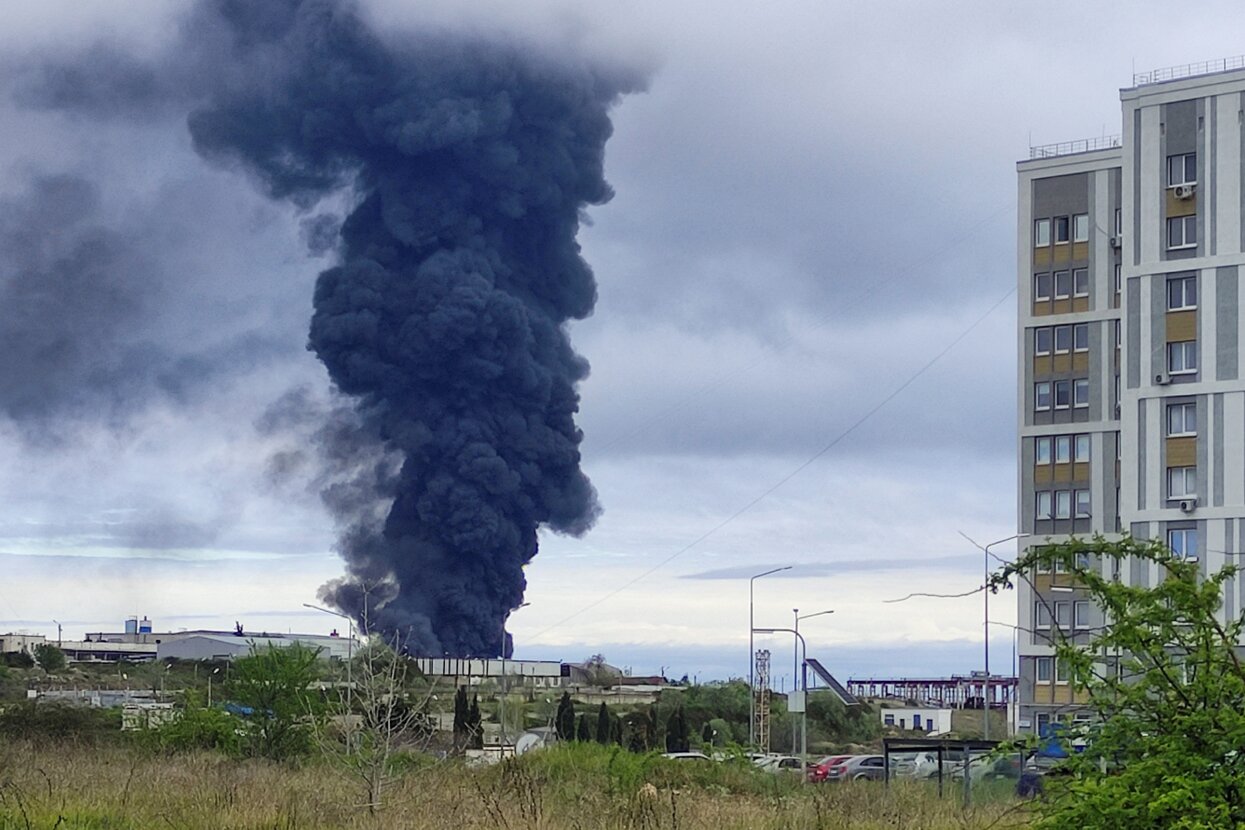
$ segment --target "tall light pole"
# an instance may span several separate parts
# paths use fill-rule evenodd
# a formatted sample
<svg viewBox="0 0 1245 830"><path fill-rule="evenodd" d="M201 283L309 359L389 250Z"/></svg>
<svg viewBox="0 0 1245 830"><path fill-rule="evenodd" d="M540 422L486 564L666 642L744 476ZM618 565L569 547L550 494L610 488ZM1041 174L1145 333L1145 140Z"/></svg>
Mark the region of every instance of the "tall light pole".
<svg viewBox="0 0 1245 830"><path fill-rule="evenodd" d="M983 547L983 595L984 615L983 619L984 645L984 666L985 674L983 680L983 740L989 740L990 704L989 696L990 682L989 653L989 598L990 548L994 546L1029 536L1031 534L1022 532L990 543Z"/></svg>
<svg viewBox="0 0 1245 830"><path fill-rule="evenodd" d="M749 652L748 656L749 678L749 747L753 746L755 742L755 724L756 714L755 710L754 641L755 624L754 617L754 584L757 579L783 571L790 570L793 566L783 566L750 576L749 587Z"/></svg>
<svg viewBox="0 0 1245 830"><path fill-rule="evenodd" d="M352 694L353 690L352 673L352 649L354 637L354 618L346 614L308 603L303 603L304 607L344 619L348 622L347 663L347 716L346 720L347 728L346 734L347 738L347 753L351 754L353 745L351 724L353 719L352 708Z"/></svg>
<svg viewBox="0 0 1245 830"><path fill-rule="evenodd" d="M507 687L505 667L506 661L506 624L509 614L528 606L531 602L523 602L510 611L507 615L502 618L501 631L501 672L499 680L499 688L500 692L498 708L499 723L503 749L506 741L505 707Z"/></svg>
<svg viewBox="0 0 1245 830"><path fill-rule="evenodd" d="M59 649L62 645L62 624L53 618L52 622L57 626L58 635L57 636L57 646Z"/></svg>
<svg viewBox="0 0 1245 830"><path fill-rule="evenodd" d="M796 669L797 673L793 677L793 690L798 688L804 696L802 705L804 710L801 714L801 728L800 751L801 757L806 754L807 736L807 687L806 672L802 665L797 664ZM802 620L834 613L833 609L800 615L798 609L793 609L794 617L794 626L793 633L798 638L799 624ZM795 732L795 724L793 720L793 755L796 751ZM795 650L795 643L793 643L793 654Z"/></svg>

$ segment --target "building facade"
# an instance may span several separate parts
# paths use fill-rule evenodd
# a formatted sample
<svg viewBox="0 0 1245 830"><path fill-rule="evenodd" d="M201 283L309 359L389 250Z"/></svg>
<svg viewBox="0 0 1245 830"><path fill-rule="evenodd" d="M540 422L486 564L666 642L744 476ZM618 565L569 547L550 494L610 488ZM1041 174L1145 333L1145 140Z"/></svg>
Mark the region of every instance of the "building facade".
<svg viewBox="0 0 1245 830"><path fill-rule="evenodd" d="M1097 533L1160 539L1211 573L1245 549L1245 368L1241 353L1245 324L1241 300L1245 257L1245 58L1138 74L1132 87L1121 90L1122 130L1120 136L1031 148L1030 159L1018 163L1019 521L1027 546ZM1081 714L1051 645L1056 631L1075 641L1103 622L1097 609L1064 573L1044 573L1019 586L1019 726L1026 732ZM1128 584L1152 585L1157 576L1145 563L1132 562L1111 575ZM1222 615L1231 619L1245 609L1245 578L1228 584Z"/></svg>

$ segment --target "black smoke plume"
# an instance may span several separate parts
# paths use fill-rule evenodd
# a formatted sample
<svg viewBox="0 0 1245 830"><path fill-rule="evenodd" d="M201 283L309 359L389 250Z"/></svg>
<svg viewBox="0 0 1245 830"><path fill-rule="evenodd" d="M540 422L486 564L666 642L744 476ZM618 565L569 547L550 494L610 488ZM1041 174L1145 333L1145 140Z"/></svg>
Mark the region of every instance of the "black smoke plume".
<svg viewBox="0 0 1245 830"><path fill-rule="evenodd" d="M595 280L575 241L583 209L612 197L603 175L603 147L612 130L607 112L623 93L638 87L637 77L494 39L444 33L379 38L351 4L320 0L216 1L202 6L194 24L224 33L230 68L188 119L196 149L208 159L243 165L272 196L307 208L348 187L356 205L341 225L337 265L319 275L309 343L340 391L353 398L358 426L330 437L331 451L365 459L399 458L397 466L369 462L327 499L348 522L339 543L350 576L323 589L325 600L367 618L371 627L403 632L414 652L488 656L506 650L501 628L508 613L523 601L524 567L537 552L539 527L571 534L585 533L599 513L595 492L580 467L577 384L588 374L588 363L569 346L566 324L591 314L596 296Z"/></svg>

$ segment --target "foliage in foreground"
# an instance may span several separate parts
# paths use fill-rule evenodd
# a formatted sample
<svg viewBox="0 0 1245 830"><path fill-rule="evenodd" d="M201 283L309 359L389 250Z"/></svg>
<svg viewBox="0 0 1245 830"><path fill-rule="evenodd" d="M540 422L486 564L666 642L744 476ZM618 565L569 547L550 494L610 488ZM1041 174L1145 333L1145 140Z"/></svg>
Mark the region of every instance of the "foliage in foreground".
<svg viewBox="0 0 1245 830"><path fill-rule="evenodd" d="M217 753L187 753L169 757L133 752L120 748L38 747L27 744L0 744L0 827L86 828L275 828L323 830L330 828L456 829L629 830L778 830L782 828L824 828L828 830L967 830L1023 826L1023 817L1007 804L988 804L962 812L955 795L939 800L935 789L916 785L884 787L868 784L833 787L804 786L739 765L676 762L592 743L540 751L494 767L470 768L454 762L413 766L394 781L383 810L371 813L360 799L352 773L333 764L281 764L262 759L227 759Z"/></svg>
<svg viewBox="0 0 1245 830"><path fill-rule="evenodd" d="M1066 572L1105 613L1105 624L1073 642L1054 633L1056 658L1068 668L1071 688L1084 696L1095 720L1068 725L1062 740L1085 747L1064 764L1070 774L1048 778L1045 799L1038 806L1042 828L1220 828L1245 826L1245 673L1236 649L1242 632L1241 617L1224 623L1218 619L1224 586L1239 570L1231 563L1212 575L1200 576L1199 564L1175 555L1161 543L1128 538L1113 543L1099 538L1034 548L994 577L994 588L1037 572ZM1125 584L1114 575L1148 572L1147 586Z"/></svg>

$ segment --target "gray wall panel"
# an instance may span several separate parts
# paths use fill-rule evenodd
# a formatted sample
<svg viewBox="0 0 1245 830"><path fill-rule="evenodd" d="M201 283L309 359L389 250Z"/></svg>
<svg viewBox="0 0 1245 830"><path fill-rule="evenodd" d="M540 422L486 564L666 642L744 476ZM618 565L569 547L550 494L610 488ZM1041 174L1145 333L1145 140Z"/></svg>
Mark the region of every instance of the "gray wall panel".
<svg viewBox="0 0 1245 830"><path fill-rule="evenodd" d="M1140 388L1141 333L1140 329L1141 313L1140 307L1141 299L1141 278L1133 277L1127 280L1125 303L1127 322L1126 331L1127 375L1126 380L1127 388L1132 389Z"/></svg>
<svg viewBox="0 0 1245 830"><path fill-rule="evenodd" d="M1156 375L1167 368L1166 357L1166 290L1165 279L1161 276L1157 276L1150 279L1159 281L1151 285L1149 314L1151 319L1150 330L1151 374ZM1147 383L1152 382L1154 378L1148 378ZM1195 375L1190 379L1196 379Z"/></svg>
<svg viewBox="0 0 1245 830"><path fill-rule="evenodd" d="M1215 279L1216 289L1216 380L1233 380L1239 377L1238 338L1239 304L1239 276L1238 266L1222 266L1216 269Z"/></svg>
<svg viewBox="0 0 1245 830"><path fill-rule="evenodd" d="M1213 430L1199 441L1200 445L1204 446L1207 436L1211 439L1215 463L1213 481L1212 506L1222 507L1224 503L1224 470L1225 466L1224 451L1224 401L1222 393L1210 396L1213 402ZM1199 427L1199 432L1206 433L1206 427Z"/></svg>
<svg viewBox="0 0 1245 830"><path fill-rule="evenodd" d="M1138 421L1138 433L1137 437L1138 455L1137 468L1138 472L1137 479L1137 510L1144 510L1146 505L1146 466L1147 462L1146 455L1146 422L1144 401L1139 401L1136 414Z"/></svg>
<svg viewBox="0 0 1245 830"><path fill-rule="evenodd" d="M1033 182L1033 219L1089 212L1089 173L1079 173L1038 179Z"/></svg>

